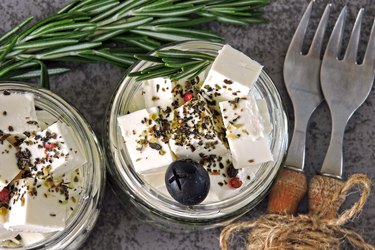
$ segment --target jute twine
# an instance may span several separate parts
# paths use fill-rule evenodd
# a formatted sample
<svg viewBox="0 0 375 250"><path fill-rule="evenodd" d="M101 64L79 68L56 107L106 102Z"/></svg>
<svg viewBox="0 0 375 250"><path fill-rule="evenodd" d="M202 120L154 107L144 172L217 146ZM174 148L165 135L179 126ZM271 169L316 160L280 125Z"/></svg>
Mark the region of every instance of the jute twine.
<svg viewBox="0 0 375 250"><path fill-rule="evenodd" d="M345 241L349 243L356 249L375 250L375 247L365 242L361 236L353 231L342 227L346 223L351 220L361 212L371 190L371 181L366 175L360 174L356 174L352 176L334 196L330 204L325 204L328 208L337 201L341 200L345 200L350 190L355 186L361 187L362 191L359 199L350 209L346 210L336 218L330 219L326 219L321 215L297 215L299 216L287 215L267 214L254 221L250 221L227 225L221 233L220 238L221 249L228 250L228 242L231 235L242 230L251 230L247 238L248 242L247 248L250 250L267 250L271 249L286 250L299 250L340 249L340 245Z"/></svg>

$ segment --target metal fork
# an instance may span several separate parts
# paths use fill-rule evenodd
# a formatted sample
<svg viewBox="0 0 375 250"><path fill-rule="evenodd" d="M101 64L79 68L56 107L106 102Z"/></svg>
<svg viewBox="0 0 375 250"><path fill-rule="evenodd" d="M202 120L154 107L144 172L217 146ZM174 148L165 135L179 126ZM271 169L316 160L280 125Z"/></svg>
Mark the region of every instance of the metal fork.
<svg viewBox="0 0 375 250"><path fill-rule="evenodd" d="M323 94L329 107L332 119L332 129L330 143L320 173L322 176L315 176L311 181L309 191L309 200L310 212L330 218L334 217L341 203L326 206L335 191L341 187L342 183L341 180L343 172L343 163L342 150L343 140L346 124L354 112L361 106L368 96L371 90L373 84L375 73L375 20L373 24L362 65L357 63L357 54L362 20L364 9L359 10L343 60L338 60L338 56L342 42L342 37L347 10L344 6L337 20L330 38L322 61L320 77Z"/></svg>
<svg viewBox="0 0 375 250"><path fill-rule="evenodd" d="M306 10L299 24L288 49L284 63L284 79L287 90L292 101L295 117L295 122L293 134L286 159L285 166L278 177L270 193L268 204L268 213L294 213L307 190L306 178L303 172L304 167L305 151L306 129L311 115L323 100L320 85L319 75L321 63L320 59L322 43L329 17L331 4L327 5L318 26L308 53L304 56L301 52L312 9L313 1L311 1Z"/></svg>

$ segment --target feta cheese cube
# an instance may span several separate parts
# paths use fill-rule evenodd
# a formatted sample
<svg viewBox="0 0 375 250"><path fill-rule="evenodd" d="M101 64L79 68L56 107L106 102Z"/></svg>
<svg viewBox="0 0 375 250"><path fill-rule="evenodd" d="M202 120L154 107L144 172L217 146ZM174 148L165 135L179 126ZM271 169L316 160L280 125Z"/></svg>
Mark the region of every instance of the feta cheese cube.
<svg viewBox="0 0 375 250"><path fill-rule="evenodd" d="M172 92L174 100L173 104L172 102L172 107L175 109L179 107L185 103L185 95L188 94L193 94L191 95L196 96L200 93L199 89L201 84L203 84L203 79L205 79L208 72L207 68L206 70L202 71L198 76L193 79L183 78L177 81L173 82L173 87Z"/></svg>
<svg viewBox="0 0 375 250"><path fill-rule="evenodd" d="M141 174L142 179L154 188L159 189L157 188L165 187L165 177L166 169L163 169L163 171L152 173L145 174Z"/></svg>
<svg viewBox="0 0 375 250"><path fill-rule="evenodd" d="M2 223L0 223L0 241L8 240L17 236L18 232L14 232L7 229L6 229Z"/></svg>
<svg viewBox="0 0 375 250"><path fill-rule="evenodd" d="M190 158L194 160L199 161L202 155L221 155L227 153L228 150L221 139L224 135L215 125L213 121L212 114L203 98L199 96L186 103L174 111L174 116L169 143L171 150L175 153L178 158Z"/></svg>
<svg viewBox="0 0 375 250"><path fill-rule="evenodd" d="M1 140L1 137L0 140L0 165L1 169L0 176L0 191L12 181L14 177L16 177L20 171L20 170L17 166L17 160L16 156L17 150L6 140Z"/></svg>
<svg viewBox="0 0 375 250"><path fill-rule="evenodd" d="M7 134L22 134L26 131L39 131L40 129L37 119L35 109L34 100L34 96L31 94L12 93L7 91L2 91L0 94L0 131Z"/></svg>
<svg viewBox="0 0 375 250"><path fill-rule="evenodd" d="M8 222L5 223L5 227L10 230L17 231L32 232L45 233L62 230L65 228L66 214L66 207L63 203L66 199L65 195L61 194L58 189L49 184L49 182L31 178L21 179L14 182L12 189L14 193L10 200L9 205L10 207L8 215Z"/></svg>
<svg viewBox="0 0 375 250"><path fill-rule="evenodd" d="M254 97L250 96L246 98L238 98L232 101L228 101L219 103L222 114L224 125L226 129L226 136L228 140L230 150L232 154L234 168L241 168L273 160L273 156L270 147L269 140L267 137L265 123L263 116L260 112Z"/></svg>
<svg viewBox="0 0 375 250"><path fill-rule="evenodd" d="M46 175L52 172L54 176L60 176L72 171L86 163L86 159L80 149L79 144L74 137L74 134L70 127L63 123L57 122L46 129L35 134L30 134L20 146L21 153L29 160L25 162L27 167L29 167L33 172L37 172L37 175Z"/></svg>
<svg viewBox="0 0 375 250"><path fill-rule="evenodd" d="M129 104L129 112L132 113L132 112L140 110L145 108L144 91L143 93L142 87L139 87L139 90L135 91L134 95L133 95L131 100Z"/></svg>
<svg viewBox="0 0 375 250"><path fill-rule="evenodd" d="M167 143L163 142L167 139L162 126L155 121L160 118L158 108L150 108L141 110L122 116L118 118L118 124L125 142L127 150L135 170L141 174L153 172L158 172L167 167L174 159L174 158Z"/></svg>
<svg viewBox="0 0 375 250"><path fill-rule="evenodd" d="M201 90L205 93L204 96L209 99L218 102L232 100L237 97L244 97L248 95L250 89L257 80L261 72L263 66L258 63L239 51L234 49L228 45L224 45L215 60L201 88Z"/></svg>
<svg viewBox="0 0 375 250"><path fill-rule="evenodd" d="M171 105L173 101L172 87L172 83L170 79L166 78L159 77L154 79L144 81L143 83L143 87L144 99L146 108L158 107L165 108Z"/></svg>
<svg viewBox="0 0 375 250"><path fill-rule="evenodd" d="M271 125L270 117L266 101L262 99L257 99L256 102L261 115L262 116L264 128L264 132L266 135L270 134L273 128L272 123Z"/></svg>
<svg viewBox="0 0 375 250"><path fill-rule="evenodd" d="M47 238L49 235L50 234L42 233L34 233L24 232L20 232L19 234L21 237L22 244L25 246L29 246Z"/></svg>
<svg viewBox="0 0 375 250"><path fill-rule="evenodd" d="M39 125L43 131L45 129L49 126L53 124L58 121L57 118L50 113L44 110L37 110L36 113L37 118L39 122Z"/></svg>
<svg viewBox="0 0 375 250"><path fill-rule="evenodd" d="M209 194L206 199L201 203L206 204L219 201L222 201L232 197L242 192L242 190L247 188L250 183L254 178L261 165L261 164L254 165L250 168L246 168L236 169L233 166L231 153L229 153L224 155L212 158L208 161L201 162L206 169L209 173L210 181L210 189ZM239 188L235 188L230 185L230 180L235 177L240 179L239 180L243 183Z"/></svg>
<svg viewBox="0 0 375 250"><path fill-rule="evenodd" d="M67 218L69 218L69 217L76 208L79 203L79 199L81 194L84 190L83 191L84 181L83 177L81 174L81 170L82 169L78 168L77 169L67 174L63 177L63 181L68 187L68 194L69 198L66 202L66 206Z"/></svg>

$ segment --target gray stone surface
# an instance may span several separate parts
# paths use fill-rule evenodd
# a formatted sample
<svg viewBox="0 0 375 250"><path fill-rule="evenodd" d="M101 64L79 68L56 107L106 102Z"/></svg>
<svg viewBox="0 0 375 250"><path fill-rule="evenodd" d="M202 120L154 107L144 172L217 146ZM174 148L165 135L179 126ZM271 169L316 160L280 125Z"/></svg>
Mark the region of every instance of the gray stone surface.
<svg viewBox="0 0 375 250"><path fill-rule="evenodd" d="M219 249L218 241L220 229L215 229L202 232L195 232L187 234L179 234L163 232L137 220L128 213L126 207L122 207L107 184L102 211L96 226L82 249ZM307 0L275 0L264 9L271 22L267 24L242 27L214 23L207 26L211 30L223 35L228 43L244 52L265 65L265 69L274 81L279 90L288 110L291 125L293 120L291 104L285 89L282 76L282 69L284 57L293 33L304 9L308 2ZM124 72L108 65L80 65L74 67L72 71L62 76L51 78L52 90L69 101L80 110L100 137L103 125L103 118L106 106L112 92ZM350 119L344 139L344 156L345 178L354 173L365 173L374 180L375 176L375 110L374 106L375 98L373 90L368 99L360 109ZM25 18L32 15L39 19L57 10L70 0L51 1L47 0L0 0L0 34ZM329 141L330 125L330 118L328 108L323 104L312 117L307 138L306 164L308 177L312 176L321 166ZM349 8L349 20L353 21L360 6L367 8L363 26L365 35L362 40L361 53L365 46L375 14L375 1L371 0L334 0L333 4L330 31L333 22L342 6L347 4ZM349 225L362 235L369 242L375 245L375 191L370 196L362 214ZM319 18L327 1L316 0L311 27L316 27ZM265 201L244 216L241 220L254 219L265 211ZM242 234L232 242L236 245L235 249L243 249L245 239ZM307 40L311 40L312 32Z"/></svg>

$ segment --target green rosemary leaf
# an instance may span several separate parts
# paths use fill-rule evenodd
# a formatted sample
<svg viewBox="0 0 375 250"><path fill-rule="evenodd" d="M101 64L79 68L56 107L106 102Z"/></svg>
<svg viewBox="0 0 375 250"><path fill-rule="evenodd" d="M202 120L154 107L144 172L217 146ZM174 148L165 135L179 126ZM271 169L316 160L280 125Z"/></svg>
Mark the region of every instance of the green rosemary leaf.
<svg viewBox="0 0 375 250"><path fill-rule="evenodd" d="M173 63L165 63L165 66L172 68L181 68L185 67L199 64L199 61L185 61L187 62Z"/></svg>
<svg viewBox="0 0 375 250"><path fill-rule="evenodd" d="M146 50L149 51L153 50L160 46L152 44L149 43L145 38L141 39L136 39L125 37L116 37L114 40L116 41L125 43L131 45L137 46Z"/></svg>
<svg viewBox="0 0 375 250"><path fill-rule="evenodd" d="M89 11L86 13L89 13L90 16L93 16L104 12L114 8L115 7L119 5L119 2L115 2L108 4Z"/></svg>
<svg viewBox="0 0 375 250"><path fill-rule="evenodd" d="M90 22L83 22L79 23L75 23L64 25L60 25L52 27L50 27L47 29L46 29L36 34L39 36L45 35L46 34L50 34L54 32L61 31L70 30L74 30L72 31L79 29L86 31L93 31L96 29L96 25Z"/></svg>
<svg viewBox="0 0 375 250"><path fill-rule="evenodd" d="M92 31L68 31L64 32L48 33L41 36L41 37L46 38L53 38L58 39L56 38L62 39L66 39L64 38L68 37L71 39L83 40L84 39L93 34L94 30L90 30Z"/></svg>
<svg viewBox="0 0 375 250"><path fill-rule="evenodd" d="M142 72L140 71L135 71L137 72L132 72L127 75L130 77L136 77L142 75Z"/></svg>
<svg viewBox="0 0 375 250"><path fill-rule="evenodd" d="M81 0L75 0L65 6L57 12L57 14L61 14L69 12L77 3L81 2Z"/></svg>
<svg viewBox="0 0 375 250"><path fill-rule="evenodd" d="M113 38L119 35L127 32L127 30L120 30L122 29L118 30L111 31L107 33L103 32L105 33L94 34L93 37L96 37L91 40L94 42L103 42Z"/></svg>
<svg viewBox="0 0 375 250"><path fill-rule="evenodd" d="M18 25L14 28L9 31L1 36L0 39L0 44L7 39L16 33L20 30L26 25L34 18L32 17L30 17L28 18L23 21Z"/></svg>
<svg viewBox="0 0 375 250"><path fill-rule="evenodd" d="M166 11L177 10L183 9L186 10L194 6L190 4L180 3L176 5L168 5L162 6L158 8L150 8L147 6L148 8L142 8L137 11L138 12L147 13L154 12L161 12L161 13ZM190 14L189 12L188 14Z"/></svg>
<svg viewBox="0 0 375 250"><path fill-rule="evenodd" d="M153 2L155 3L149 4L139 9L142 10L154 9L170 5L171 4L174 2L176 2L176 0L162 0L158 1Z"/></svg>
<svg viewBox="0 0 375 250"><path fill-rule="evenodd" d="M100 46L102 44L99 42L92 42L90 43L85 43L69 46L64 47L48 51L48 52L41 54L35 55L36 60L37 59L41 59L48 60L53 59L64 56L64 55L68 56L75 55L78 53L82 53L82 51Z"/></svg>
<svg viewBox="0 0 375 250"><path fill-rule="evenodd" d="M71 13L64 13L51 16L44 19L36 23L31 27L20 34L20 39L21 41L26 37L39 28L46 24L47 25L52 22L61 20L70 19L81 17L87 17L85 13L75 12Z"/></svg>
<svg viewBox="0 0 375 250"><path fill-rule="evenodd" d="M212 11L216 11L218 12L230 14L234 14L240 11L244 11L247 10L247 11L251 9L251 6L240 7L234 8L236 7L220 7L214 6L216 7L208 7L207 9L211 10ZM250 13L248 12L247 12L248 14Z"/></svg>
<svg viewBox="0 0 375 250"><path fill-rule="evenodd" d="M145 16L161 17L170 16L181 16L195 13L203 8L203 6L197 6L184 9L186 8L180 9L172 9L169 11L160 11L162 12L154 11L149 11L135 12L134 15Z"/></svg>
<svg viewBox="0 0 375 250"><path fill-rule="evenodd" d="M163 77L172 75L178 72L179 69L171 68L164 68L150 72L146 74L142 74L141 76L136 77L137 82L138 81L141 81L151 79L153 79L157 77Z"/></svg>
<svg viewBox="0 0 375 250"><path fill-rule="evenodd" d="M16 69L24 64L28 63L30 60L31 59L27 59L25 60L16 62L8 66L4 67L0 67L0 78L8 73L13 70Z"/></svg>
<svg viewBox="0 0 375 250"><path fill-rule="evenodd" d="M79 58L84 59L89 61L87 62L94 63L104 63L102 62L108 63L112 65L116 66L120 68L124 68L124 65L100 56L84 54L83 54L79 56L81 57Z"/></svg>
<svg viewBox="0 0 375 250"><path fill-rule="evenodd" d="M30 49L39 49L43 48L45 49L52 48L56 46L62 46L76 44L80 41L79 40L71 39L67 39L63 40L54 38L50 39L46 39L42 41L37 41L27 42L20 45L15 46L14 49L15 50Z"/></svg>
<svg viewBox="0 0 375 250"><path fill-rule="evenodd" d="M139 34L149 36L156 39L163 41L175 42L179 41L190 40L207 40L215 42L221 42L223 38L214 38L210 35L206 36L207 35L195 35L190 33L191 30L187 30L184 32L177 33L173 33L157 31L152 31L136 29L130 30L131 33Z"/></svg>
<svg viewBox="0 0 375 250"><path fill-rule="evenodd" d="M190 58L186 57L187 58L181 57L176 57L164 56L164 57L159 55L159 57L161 57L163 62L166 64L179 64L188 62L197 61L196 59L189 57Z"/></svg>
<svg viewBox="0 0 375 250"><path fill-rule="evenodd" d="M119 23L102 27L99 27L100 30L112 30L125 29L129 29L140 26L147 23L151 22L153 19L153 17L137 17L133 18L130 18Z"/></svg>
<svg viewBox="0 0 375 250"><path fill-rule="evenodd" d="M216 17L204 17L200 18L196 18L191 20L183 21L178 21L162 23L161 24L160 26L167 27L172 27L176 28L181 27L189 27L198 25L208 23L212 21L216 20Z"/></svg>
<svg viewBox="0 0 375 250"><path fill-rule="evenodd" d="M157 64L152 66L145 68L147 69L143 69L143 70L139 72L142 74L147 74L152 72L156 72L154 71L165 68L166 67L162 64Z"/></svg>
<svg viewBox="0 0 375 250"><path fill-rule="evenodd" d="M268 4L271 1L267 0L244 0L240 1L233 1L228 3L224 2L225 3L218 4L215 6L222 7L231 7L242 6L246 6L250 5L251 6L255 5L255 6Z"/></svg>
<svg viewBox="0 0 375 250"><path fill-rule="evenodd" d="M78 10L87 6L91 6L93 4L97 3L97 0L78 0L78 4L73 7L68 11L71 12L80 11Z"/></svg>
<svg viewBox="0 0 375 250"><path fill-rule="evenodd" d="M93 10L95 10L104 6L109 6L107 5L113 6L114 3L114 7L115 6L119 4L119 1L115 0L105 0L99 1L96 0L92 1L92 4L87 4L83 6L80 6L77 8L71 10L76 10L82 12L89 12Z"/></svg>
<svg viewBox="0 0 375 250"><path fill-rule="evenodd" d="M67 25L74 24L74 20L72 19L67 19L65 20L61 20L44 25L38 28L33 31L28 35L19 40L25 41L23 42L28 41L37 38L39 34L44 32L47 30L48 33L48 30L54 27L64 27Z"/></svg>
<svg viewBox="0 0 375 250"><path fill-rule="evenodd" d="M170 49L168 50L160 50L156 52L157 55L161 57L165 57L182 58L186 58L190 59L195 58L209 60L214 60L215 58L214 56L201 52L184 51L182 50Z"/></svg>
<svg viewBox="0 0 375 250"><path fill-rule="evenodd" d="M210 65L210 61L204 61L200 63L193 66L185 66L182 71L182 72L177 74L170 77L171 81L177 81L179 80L187 77L192 78L199 74L203 70L209 65Z"/></svg>
<svg viewBox="0 0 375 250"><path fill-rule="evenodd" d="M35 60L40 66L40 79L38 87L45 88L49 89L49 80L48 71L46 66L43 62L39 60Z"/></svg>
<svg viewBox="0 0 375 250"><path fill-rule="evenodd" d="M114 8L113 8L98 15L94 17L91 21L95 23L99 23L100 22L106 18L112 15L114 15L122 9L125 8L131 4L133 2L137 0L129 0L131 1L127 1L123 2L119 5Z"/></svg>
<svg viewBox="0 0 375 250"><path fill-rule="evenodd" d="M133 59L128 59L119 57L109 53L103 50L99 51L97 50L93 50L93 53L98 56L100 56L107 59L124 65L128 65L129 66L135 62L135 60Z"/></svg>
<svg viewBox="0 0 375 250"><path fill-rule="evenodd" d="M159 18L155 19L150 23L153 25L162 25L174 23L179 22L185 22L191 20L190 18L182 17L167 17L163 18Z"/></svg>
<svg viewBox="0 0 375 250"><path fill-rule="evenodd" d="M18 36L15 36L11 42L8 46L2 53L0 56L0 62L3 61L3 60L6 56L14 47L18 39Z"/></svg>
<svg viewBox="0 0 375 250"><path fill-rule="evenodd" d="M138 55L140 54L136 55L138 54L134 55L135 58L139 60L142 60L152 62L159 63L163 63L163 60L161 58L153 56L147 55Z"/></svg>
<svg viewBox="0 0 375 250"><path fill-rule="evenodd" d="M163 41L172 42L188 40L195 39L190 36L185 36L170 34L166 33L156 32L151 31L134 29L129 31L132 33L149 36L156 39Z"/></svg>
<svg viewBox="0 0 375 250"><path fill-rule="evenodd" d="M206 40L210 40L221 41L222 39L221 37L215 34L211 33L207 31L202 31L189 29L183 28L166 27L158 26L143 26L142 29L159 32L165 32L173 34L189 35L193 37L195 37Z"/></svg>
<svg viewBox="0 0 375 250"><path fill-rule="evenodd" d="M40 75L40 70L33 70L23 73L17 74L13 76L9 77L12 80L21 80L33 78L41 76ZM48 75L52 75L61 74L70 71L70 69L66 68L49 68L48 71Z"/></svg>
<svg viewBox="0 0 375 250"><path fill-rule="evenodd" d="M39 66L37 65L39 64L34 61L30 61L28 62L24 64L23 64L16 69L24 69L31 68L35 68L35 66Z"/></svg>
<svg viewBox="0 0 375 250"><path fill-rule="evenodd" d="M186 1L187 4L206 4L206 3L208 4L213 1L207 0L192 0L190 1Z"/></svg>

